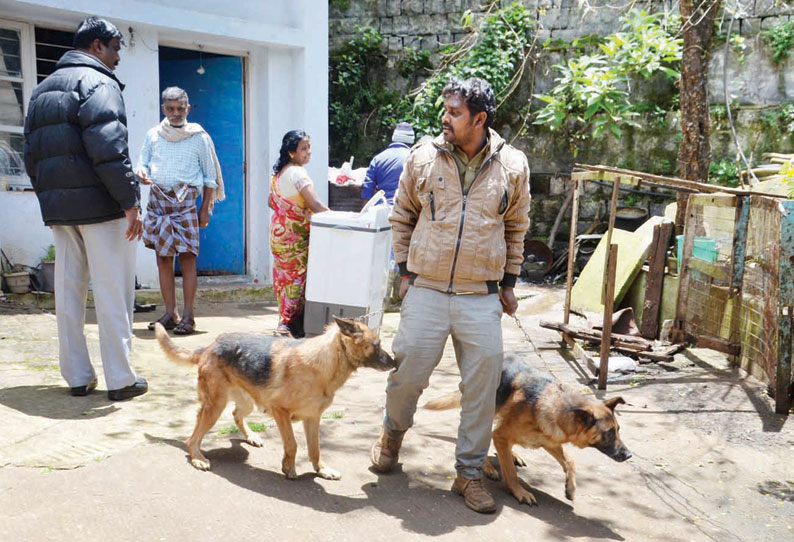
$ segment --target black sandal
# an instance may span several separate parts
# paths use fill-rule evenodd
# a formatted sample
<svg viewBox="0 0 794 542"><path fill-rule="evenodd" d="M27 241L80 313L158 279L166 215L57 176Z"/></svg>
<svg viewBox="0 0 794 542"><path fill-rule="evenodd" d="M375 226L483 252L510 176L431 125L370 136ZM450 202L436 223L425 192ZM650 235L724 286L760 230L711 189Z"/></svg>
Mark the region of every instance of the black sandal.
<svg viewBox="0 0 794 542"><path fill-rule="evenodd" d="M171 315L165 314L157 320L148 324L148 329L153 331L155 328L155 324L160 323L167 330L173 330L177 325Z"/></svg>
<svg viewBox="0 0 794 542"><path fill-rule="evenodd" d="M195 332L195 323L191 321L187 321L183 318L174 328L174 335L189 335Z"/></svg>

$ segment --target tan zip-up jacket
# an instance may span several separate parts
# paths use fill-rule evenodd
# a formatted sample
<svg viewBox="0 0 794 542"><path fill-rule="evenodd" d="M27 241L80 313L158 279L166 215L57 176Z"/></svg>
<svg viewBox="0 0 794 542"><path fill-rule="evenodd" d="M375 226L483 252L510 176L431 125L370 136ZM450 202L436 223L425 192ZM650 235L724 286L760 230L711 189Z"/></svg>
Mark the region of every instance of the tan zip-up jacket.
<svg viewBox="0 0 794 542"><path fill-rule="evenodd" d="M495 293L498 280L504 286L514 286L523 260L523 240L529 225L529 168L525 154L509 145L494 131L490 130L490 150L464 199L458 169L450 152L444 148L443 136L414 147L408 157L401 176L390 220L392 229L395 259L403 276L408 272L415 275L413 284L451 293Z"/></svg>

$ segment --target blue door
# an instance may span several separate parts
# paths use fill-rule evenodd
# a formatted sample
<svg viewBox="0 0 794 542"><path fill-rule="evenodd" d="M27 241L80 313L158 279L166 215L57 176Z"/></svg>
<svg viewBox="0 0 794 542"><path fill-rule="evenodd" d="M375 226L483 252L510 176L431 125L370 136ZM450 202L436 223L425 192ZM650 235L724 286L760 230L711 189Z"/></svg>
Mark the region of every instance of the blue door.
<svg viewBox="0 0 794 542"><path fill-rule="evenodd" d="M182 87L188 94L191 108L187 121L200 123L213 140L222 170L225 185L226 199L216 205L208 227L200 230L200 248L197 263L199 275L245 274L245 235L244 116L243 71L242 58L160 46L159 51L159 74L161 91L170 86Z"/></svg>

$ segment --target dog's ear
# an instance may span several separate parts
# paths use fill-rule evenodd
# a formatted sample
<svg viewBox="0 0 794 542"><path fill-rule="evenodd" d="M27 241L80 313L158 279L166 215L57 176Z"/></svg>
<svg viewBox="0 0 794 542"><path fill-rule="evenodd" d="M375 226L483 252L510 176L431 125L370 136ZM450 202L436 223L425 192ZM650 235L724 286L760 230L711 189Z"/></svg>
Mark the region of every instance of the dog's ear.
<svg viewBox="0 0 794 542"><path fill-rule="evenodd" d="M581 408L576 408L572 409L573 412L578 422L583 426L588 428L593 426L595 423L595 417L591 411L588 408L585 407Z"/></svg>
<svg viewBox="0 0 794 542"><path fill-rule="evenodd" d="M614 412L615 409L618 404L626 404L624 400L621 396L616 396L604 401L604 403L608 408Z"/></svg>
<svg viewBox="0 0 794 542"><path fill-rule="evenodd" d="M356 338L361 335L361 331L356 324L355 320L333 316L334 320L343 334L348 336L352 338Z"/></svg>

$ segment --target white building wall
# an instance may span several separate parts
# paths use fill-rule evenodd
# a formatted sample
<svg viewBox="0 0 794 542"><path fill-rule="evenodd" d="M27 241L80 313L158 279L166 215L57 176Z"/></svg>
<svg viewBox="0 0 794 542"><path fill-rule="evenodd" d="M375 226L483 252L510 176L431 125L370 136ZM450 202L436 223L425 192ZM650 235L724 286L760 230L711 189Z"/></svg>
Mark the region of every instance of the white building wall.
<svg viewBox="0 0 794 542"><path fill-rule="evenodd" d="M146 131L159 121L159 80L157 48L160 44L242 56L246 59L247 179L247 272L258 282L271 285L269 238L269 179L283 134L294 127L306 130L312 137L312 159L307 168L322 200L327 201L328 128L327 99L327 3L323 0L237 0L232 11L227 4L213 0L127 0L116 3L96 0L36 0L22 1L0 0L0 18L71 30L87 15L107 17L123 32L126 42L116 74L126 86L124 93L128 119L130 155L135 164ZM51 241L51 233L42 225L37 201L33 193L0 192L0 246L17 262L35 265ZM157 270L153 253L140 245L136 273L143 286L157 287ZM147 202L148 188L142 187L142 202Z"/></svg>

